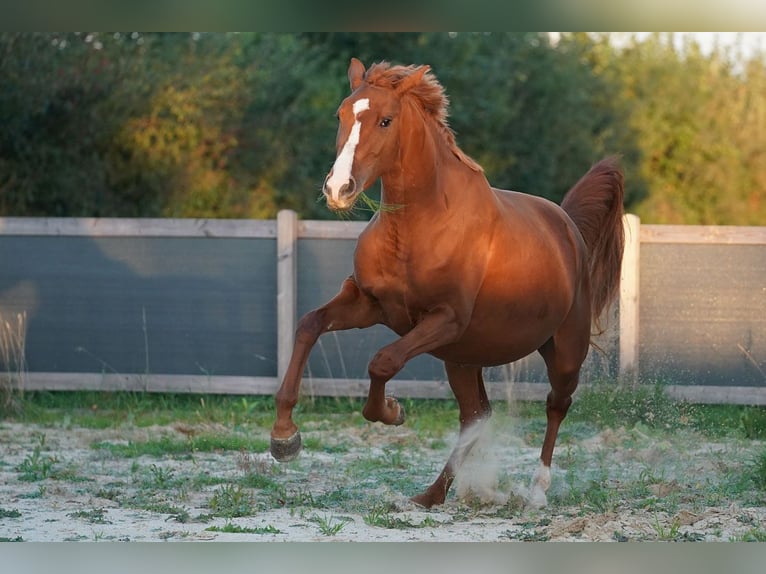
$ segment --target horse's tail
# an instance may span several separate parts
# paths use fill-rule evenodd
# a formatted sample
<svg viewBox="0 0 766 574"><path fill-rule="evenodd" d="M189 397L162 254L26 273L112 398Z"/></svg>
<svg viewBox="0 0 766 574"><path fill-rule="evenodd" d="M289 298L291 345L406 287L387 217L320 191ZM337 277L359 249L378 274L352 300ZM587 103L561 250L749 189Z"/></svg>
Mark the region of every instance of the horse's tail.
<svg viewBox="0 0 766 574"><path fill-rule="evenodd" d="M599 334L605 332L600 320L603 311L610 306L618 292L624 243L623 214L624 180L617 157L609 157L595 164L568 192L560 205L578 227L588 249L588 265L590 277L592 320Z"/></svg>

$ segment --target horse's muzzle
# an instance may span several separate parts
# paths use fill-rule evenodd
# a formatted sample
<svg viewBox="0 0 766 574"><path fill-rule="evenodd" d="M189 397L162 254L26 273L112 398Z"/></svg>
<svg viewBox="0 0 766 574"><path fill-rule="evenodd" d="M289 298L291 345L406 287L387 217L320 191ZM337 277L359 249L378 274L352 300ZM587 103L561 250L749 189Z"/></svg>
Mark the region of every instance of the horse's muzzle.
<svg viewBox="0 0 766 574"><path fill-rule="evenodd" d="M352 208L358 194L358 188L355 180L352 176L344 183L343 183L336 189L332 187L330 181L332 176L332 172L326 179L323 188L323 192L326 198L328 207L334 211L345 211Z"/></svg>

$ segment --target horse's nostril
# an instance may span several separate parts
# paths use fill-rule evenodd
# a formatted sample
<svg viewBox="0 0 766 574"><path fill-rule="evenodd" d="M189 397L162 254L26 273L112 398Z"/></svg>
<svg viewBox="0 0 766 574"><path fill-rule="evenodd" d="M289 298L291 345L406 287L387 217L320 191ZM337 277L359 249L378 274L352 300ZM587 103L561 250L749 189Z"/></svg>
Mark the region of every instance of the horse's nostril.
<svg viewBox="0 0 766 574"><path fill-rule="evenodd" d="M352 177L348 182L342 185L339 191L339 195L353 195L356 186L355 181Z"/></svg>

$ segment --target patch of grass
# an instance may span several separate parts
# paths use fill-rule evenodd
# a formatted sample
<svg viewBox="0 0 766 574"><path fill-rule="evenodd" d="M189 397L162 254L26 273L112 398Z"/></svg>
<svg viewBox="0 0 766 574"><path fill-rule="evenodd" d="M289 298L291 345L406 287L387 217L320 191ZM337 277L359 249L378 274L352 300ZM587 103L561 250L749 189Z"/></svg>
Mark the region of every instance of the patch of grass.
<svg viewBox="0 0 766 574"><path fill-rule="evenodd" d="M756 455L749 470L750 477L752 481L759 490L766 493L766 448L762 452Z"/></svg>
<svg viewBox="0 0 766 574"><path fill-rule="evenodd" d="M46 486L41 484L38 487L36 491L28 493L23 493L18 495L19 498L24 499L38 499L44 497L47 491Z"/></svg>
<svg viewBox="0 0 766 574"><path fill-rule="evenodd" d="M242 486L250 488L268 490L273 490L281 488L281 484L272 478L255 472L245 473L237 482Z"/></svg>
<svg viewBox="0 0 766 574"><path fill-rule="evenodd" d="M52 476L54 464L58 462L56 458L49 455L43 455L42 451L47 448L45 446L46 437L44 433L38 436L38 442L34 447L32 453L26 456L24 460L16 467L16 471L20 473L19 480L27 482L34 482L44 480Z"/></svg>
<svg viewBox="0 0 766 574"><path fill-rule="evenodd" d="M631 427L638 425L665 432L686 429L694 430L709 438L740 437L747 439L766 439L766 407L735 405L695 404L675 400L668 396L662 383L644 383L635 388L630 388L620 384L602 382L583 387L576 397L566 422L562 427L562 435L570 421L592 422L601 428Z"/></svg>
<svg viewBox="0 0 766 574"><path fill-rule="evenodd" d="M94 509L89 511L78 511L68 514L69 517L82 519L91 524L110 524L111 522L106 519L106 509Z"/></svg>
<svg viewBox="0 0 766 574"><path fill-rule="evenodd" d="M732 541L739 542L766 542L766 529L762 528L753 528L741 535L734 538Z"/></svg>
<svg viewBox="0 0 766 574"><path fill-rule="evenodd" d="M131 441L127 444L113 443L106 441L95 443L91 447L97 450L104 450L117 457L126 458L133 458L145 455L160 457L171 455L192 455L199 452L237 451L265 452L269 446L268 440L253 438L236 434L203 434L183 439L177 439L169 436L145 441Z"/></svg>
<svg viewBox="0 0 766 574"><path fill-rule="evenodd" d="M395 510L390 503L382 503L376 504L362 517L366 525L389 529L403 529L426 528L439 526L441 523L429 517L418 523L414 523L406 517L395 516Z"/></svg>
<svg viewBox="0 0 766 574"><path fill-rule="evenodd" d="M17 518L21 517L21 513L17 510L16 509L10 510L6 510L2 508L0 508L0 519L5 518Z"/></svg>
<svg viewBox="0 0 766 574"><path fill-rule="evenodd" d="M324 452L330 454L341 454L349 452L350 449L348 445L341 444L331 445L327 444L318 438L314 437L308 437L303 440L303 447L309 451Z"/></svg>
<svg viewBox="0 0 766 574"><path fill-rule="evenodd" d="M24 542L24 540L21 536L17 536L13 538L9 537L0 537L0 542Z"/></svg>
<svg viewBox="0 0 766 574"><path fill-rule="evenodd" d="M635 388L628 388L622 385L601 383L584 388L573 403L568 420L591 422L601 427L617 428L622 427L632 427L640 423L651 429L671 430L689 426L691 405L675 401L668 396L661 385L640 385Z"/></svg>
<svg viewBox="0 0 766 574"><path fill-rule="evenodd" d="M249 425L267 426L273 418L274 408L273 397L262 397L227 395L197 395L185 393L103 392L91 391L65 392L39 391L26 393L23 398L23 409L18 418L24 422L43 424L59 423L66 416L70 424L86 428L110 428L128 423L137 426L165 425L181 421L191 423L203 422L236 425Z"/></svg>
<svg viewBox="0 0 766 574"><path fill-rule="evenodd" d="M255 501L251 492L239 485L224 485L217 489L208 502L208 506L214 515L229 518L248 516L255 514Z"/></svg>
<svg viewBox="0 0 766 574"><path fill-rule="evenodd" d="M205 529L207 531L225 533L233 533L256 534L262 535L265 534L280 534L283 532L272 525L268 525L264 527L244 527L229 522L222 527L218 526L211 526Z"/></svg>
<svg viewBox="0 0 766 574"><path fill-rule="evenodd" d="M386 504L380 504L374 506L363 516L363 520L367 525L377 527L389 529L399 529L416 528L415 524L408 520L395 516L390 505Z"/></svg>
<svg viewBox="0 0 766 574"><path fill-rule="evenodd" d="M359 493L351 488L339 487L330 492L318 495L313 497L314 503L316 508L325 509L339 508L348 510L356 507L360 502Z"/></svg>
<svg viewBox="0 0 766 574"><path fill-rule="evenodd" d="M750 439L766 439L766 409L758 407L749 407L743 411L740 417L741 428L745 438Z"/></svg>
<svg viewBox="0 0 766 574"><path fill-rule="evenodd" d="M671 541L676 540L680 532L680 522L677 518L667 527L661 523L657 515L655 514L653 522L651 524L657 535L657 538L661 541Z"/></svg>
<svg viewBox="0 0 766 574"><path fill-rule="evenodd" d="M330 516L314 514L306 520L310 522L317 524L321 533L326 536L336 536L348 523L354 521L350 518L346 517L337 517L332 515Z"/></svg>

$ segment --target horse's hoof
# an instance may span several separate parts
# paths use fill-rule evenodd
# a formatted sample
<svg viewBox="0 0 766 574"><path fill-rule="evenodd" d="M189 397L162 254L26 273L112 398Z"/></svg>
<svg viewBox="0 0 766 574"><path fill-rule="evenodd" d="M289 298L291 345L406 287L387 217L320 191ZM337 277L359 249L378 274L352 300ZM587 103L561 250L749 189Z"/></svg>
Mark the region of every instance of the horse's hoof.
<svg viewBox="0 0 766 574"><path fill-rule="evenodd" d="M301 451L302 443L300 432L296 431L294 434L286 439L271 437L270 448L271 455L279 462L288 462L295 459Z"/></svg>
<svg viewBox="0 0 766 574"><path fill-rule="evenodd" d="M418 495L411 498L410 497L410 501L416 505L423 508L430 508L434 505L430 500L430 498L428 498L423 495Z"/></svg>
<svg viewBox="0 0 766 574"><path fill-rule="evenodd" d="M403 424L406 419L406 415L404 407L396 399L392 397L388 397L389 405L390 407L392 403L398 407L398 413L396 417L390 424L394 426L399 426Z"/></svg>
<svg viewBox="0 0 766 574"><path fill-rule="evenodd" d="M427 492L411 497L410 501L416 505L428 509L443 504L443 500L440 501L435 499L435 497Z"/></svg>

